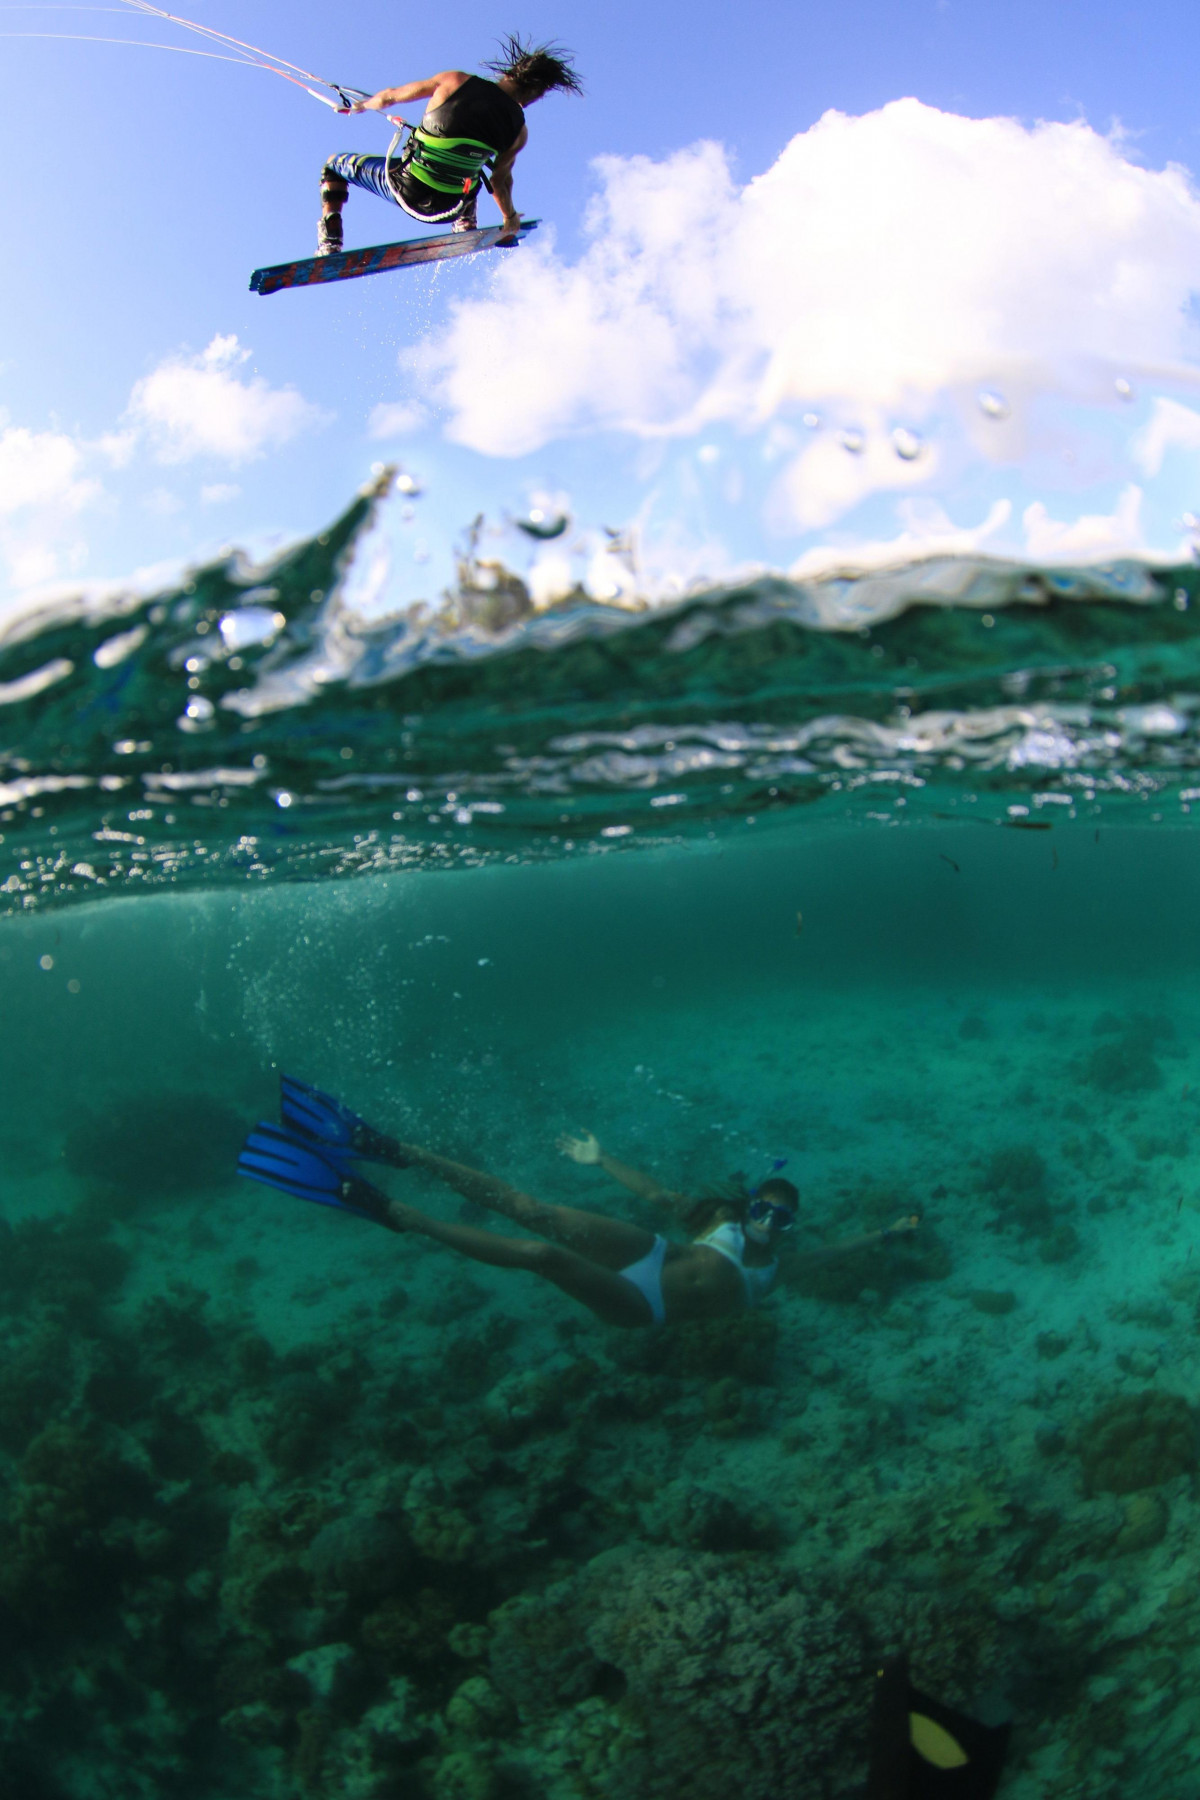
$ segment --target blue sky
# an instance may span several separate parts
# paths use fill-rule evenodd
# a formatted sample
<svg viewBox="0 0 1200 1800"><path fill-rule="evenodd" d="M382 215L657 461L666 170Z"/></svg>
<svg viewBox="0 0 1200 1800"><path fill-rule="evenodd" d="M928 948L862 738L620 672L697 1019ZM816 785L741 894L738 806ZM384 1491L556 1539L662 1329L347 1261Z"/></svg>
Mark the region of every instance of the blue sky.
<svg viewBox="0 0 1200 1800"><path fill-rule="evenodd" d="M573 567L604 592L599 526L638 524L646 581L661 588L756 561L804 569L841 556L945 546L1068 556L1185 544L1184 514L1200 511L1200 387L1189 299L1200 287L1200 203L1171 164L1200 169L1195 10L1174 6L858 2L833 8L582 5L398 10L368 0L336 19L326 7L195 0L189 15L364 88L482 61L505 28L561 39L576 52L588 98L549 97L530 112L531 141L517 168L516 203L548 223L535 250L263 300L246 289L252 267L311 252L320 161L334 148L384 149L390 131L377 119L341 119L271 75L154 50L9 37L3 119L9 242L0 311L0 590L11 593L171 564L233 542L257 547L320 527L380 460L402 460L426 489L395 521L391 598L433 597L459 526L561 499L579 523ZM200 47L196 39L108 2L111 10L33 5L0 9L0 32L84 32ZM349 245L409 235L402 215L355 193L345 215ZM542 590L567 577L558 551L543 559ZM979 392L1000 394L1006 416L980 409Z"/></svg>

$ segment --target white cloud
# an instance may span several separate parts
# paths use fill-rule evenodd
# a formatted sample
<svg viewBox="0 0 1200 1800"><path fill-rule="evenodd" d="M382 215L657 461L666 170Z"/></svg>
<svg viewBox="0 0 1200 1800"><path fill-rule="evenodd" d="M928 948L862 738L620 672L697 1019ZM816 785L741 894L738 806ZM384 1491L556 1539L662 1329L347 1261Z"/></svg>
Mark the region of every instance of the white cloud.
<svg viewBox="0 0 1200 1800"><path fill-rule="evenodd" d="M97 441L95 447L99 454L114 468L121 469L129 465L135 453L138 441L136 432L127 429L103 434Z"/></svg>
<svg viewBox="0 0 1200 1800"><path fill-rule="evenodd" d="M459 303L442 335L407 356L447 409L449 436L489 455L516 456L571 434L609 428L646 438L701 432L722 422L745 431L819 407L827 430L820 446L808 444L778 480L773 503L792 526L821 526L876 488L925 481L937 466L933 450L906 466L887 441L893 427L957 419L957 454L1011 457L1021 427L981 416L978 389L1001 389L1015 416L1039 392L1117 406L1114 376L1200 376L1187 360L1195 335L1185 307L1200 278L1200 203L1182 169L1145 170L1084 123L1025 126L1011 119L966 119L905 99L858 119L832 112L791 140L769 171L739 188L720 145L702 144L662 160L605 158L596 163L601 188L586 221L590 241L574 263L558 256L551 240L529 244L497 269L487 293ZM870 426L865 454L854 459L837 446L832 430L850 424Z"/></svg>
<svg viewBox="0 0 1200 1800"><path fill-rule="evenodd" d="M1111 515L1084 515L1069 523L1052 520L1044 503L1036 502L1027 507L1022 516L1025 533L1025 551L1031 560L1038 563L1140 554L1144 549L1140 518L1143 495L1140 487L1131 483L1123 490Z"/></svg>
<svg viewBox="0 0 1200 1800"><path fill-rule="evenodd" d="M184 510L185 502L178 494L162 486L157 486L141 493L139 497L139 503L143 509L153 517L166 518L177 516Z"/></svg>
<svg viewBox="0 0 1200 1800"><path fill-rule="evenodd" d="M100 483L85 473L86 448L66 433L9 426L0 432L0 553L11 583L16 590L51 581L80 567L86 551L75 524L78 514L103 493Z"/></svg>
<svg viewBox="0 0 1200 1800"><path fill-rule="evenodd" d="M216 336L201 356L171 356L135 385L121 426L92 439L10 425L0 412L0 562L15 593L43 588L77 573L87 564L88 547L75 520L86 508L103 499L111 516L122 494L102 484L96 471L131 473L138 510L165 519L183 511L185 501L169 489L145 482L146 461L172 463L203 454L243 462L323 421L323 415L292 388L275 389L260 377L245 378L237 372L250 355L233 336ZM235 499L242 490L229 482L215 482L200 488L200 501L207 507Z"/></svg>
<svg viewBox="0 0 1200 1800"><path fill-rule="evenodd" d="M203 455L239 463L258 457L324 420L322 414L292 387L272 388L261 375L242 380L235 372L250 356L234 335L215 336L201 355L172 355L134 386L128 409L130 421L150 433L162 462L175 463Z"/></svg>
<svg viewBox="0 0 1200 1800"><path fill-rule="evenodd" d="M428 421L428 415L425 409L417 403L407 402L380 403L373 408L368 421L368 434L373 439L386 439L410 434L422 428Z"/></svg>
<svg viewBox="0 0 1200 1800"><path fill-rule="evenodd" d="M75 513L98 493L98 484L82 475L84 456L81 446L70 436L57 432L35 432L23 427L10 427L0 433L0 515L10 516L28 509L52 509L59 513Z"/></svg>
<svg viewBox="0 0 1200 1800"><path fill-rule="evenodd" d="M884 428L886 421L879 421L863 434L863 446L859 453L850 454L836 436L824 432L788 462L768 497L767 520L779 530L810 530L820 528L842 515L870 493L884 489L922 486L937 469L939 458L936 448L926 448L911 461L898 456Z"/></svg>
<svg viewBox="0 0 1200 1800"><path fill-rule="evenodd" d="M1155 400L1150 420L1135 436L1131 448L1135 465L1149 478L1160 472L1166 454L1173 449L1200 451L1200 413L1177 402L1160 397Z"/></svg>

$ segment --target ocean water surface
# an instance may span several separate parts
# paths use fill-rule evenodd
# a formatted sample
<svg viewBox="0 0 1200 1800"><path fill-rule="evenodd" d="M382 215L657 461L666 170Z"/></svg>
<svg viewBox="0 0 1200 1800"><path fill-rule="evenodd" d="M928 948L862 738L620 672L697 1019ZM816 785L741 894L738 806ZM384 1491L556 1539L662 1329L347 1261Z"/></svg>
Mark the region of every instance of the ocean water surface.
<svg viewBox="0 0 1200 1800"><path fill-rule="evenodd" d="M865 1791L873 1670L903 1650L919 1688L981 1718L1013 1720L1005 1800L1125 1800L1191 1793L1197 1784L1200 1009L1197 571L1128 564L1072 570L946 559L805 584L765 575L640 610L575 595L538 609L518 573L466 556L447 605L392 615L368 591L379 492L269 565L232 557L161 592L93 592L8 625L1 645L0 1044L0 1791L23 1800L306 1800L852 1799ZM560 1154L558 1137L593 1130L610 1153L690 1195L755 1185L782 1158L802 1197L776 1291L761 1308L705 1323L617 1331L544 1282L235 1178L238 1146L256 1119L277 1117L281 1071L330 1090L382 1129L496 1173L534 1195L677 1233L650 1205ZM510 1231L417 1170L381 1174L388 1191L444 1219ZM917 1215L913 1234L822 1265L804 1253Z"/></svg>

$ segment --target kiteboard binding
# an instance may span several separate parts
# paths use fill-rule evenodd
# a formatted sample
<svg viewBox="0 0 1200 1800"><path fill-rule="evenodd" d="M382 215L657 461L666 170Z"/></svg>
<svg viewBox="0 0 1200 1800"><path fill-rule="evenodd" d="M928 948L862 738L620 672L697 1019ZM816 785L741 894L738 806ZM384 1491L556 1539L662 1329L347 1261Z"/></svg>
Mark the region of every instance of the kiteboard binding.
<svg viewBox="0 0 1200 1800"><path fill-rule="evenodd" d="M539 222L525 219L515 232L495 226L322 255L255 270L250 279L250 290L266 296L283 289L350 279L417 264L447 260L493 248L515 247Z"/></svg>

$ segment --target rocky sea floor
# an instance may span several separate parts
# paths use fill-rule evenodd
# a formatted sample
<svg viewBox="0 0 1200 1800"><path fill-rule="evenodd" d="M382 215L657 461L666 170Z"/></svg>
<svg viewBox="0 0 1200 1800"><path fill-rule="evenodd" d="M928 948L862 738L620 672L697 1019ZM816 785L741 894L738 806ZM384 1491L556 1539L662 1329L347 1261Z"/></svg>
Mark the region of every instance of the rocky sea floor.
<svg viewBox="0 0 1200 1800"><path fill-rule="evenodd" d="M1091 831L1054 852L1013 835L781 840L768 854L693 857L120 903L4 922L0 934L0 1792L17 1800L676 1800L853 1800L865 1777L865 1733L876 1658L904 1647L919 1686L969 1710L1007 1706L1015 1722L1003 1800L1156 1800L1195 1789L1200 1751L1200 1503L1197 1493L1200 1271L1200 975L1191 956L1190 843L1135 834L1102 866ZM804 1208L776 1293L761 1311L710 1325L624 1333L602 1327L555 1290L232 1178L241 1135L275 1108L280 1068L333 1090L377 1124L494 1170L537 1194L664 1223L553 1146L559 1132L592 1128L615 1154L692 1193L786 1158ZM921 1231L888 1249L806 1272L803 1249L920 1213ZM488 1222L423 1177L387 1174L396 1191L445 1216Z"/></svg>
<svg viewBox="0 0 1200 1800"><path fill-rule="evenodd" d="M556 1157L555 1132L589 1125L618 1153L694 1191L787 1154L806 1212L780 1291L761 1312L707 1326L617 1334L554 1291L228 1179L242 1130L273 1103L271 1070L241 1061L189 1084L177 1071L46 1126L8 1117L0 1291L0 1635L5 1673L0 1788L27 1800L105 1795L467 1800L728 1794L837 1800L861 1783L871 1658L903 1645L919 1684L958 1704L1002 1691L1017 1718L1007 1795L1099 1799L1187 1791L1200 1758L1195 1669L1200 1610L1196 1436L1200 985L1112 983L1044 988L939 986L786 992L719 990L703 1006L655 992L646 1009L577 1030L569 1059L481 1048L454 1067L453 1143L536 1192L650 1218L599 1176ZM803 1245L872 1228L912 1210L924 1221L910 1243L805 1275ZM421 1112L395 1073L368 1068L344 1097L411 1134ZM458 1198L411 1181L404 1190L457 1217Z"/></svg>

